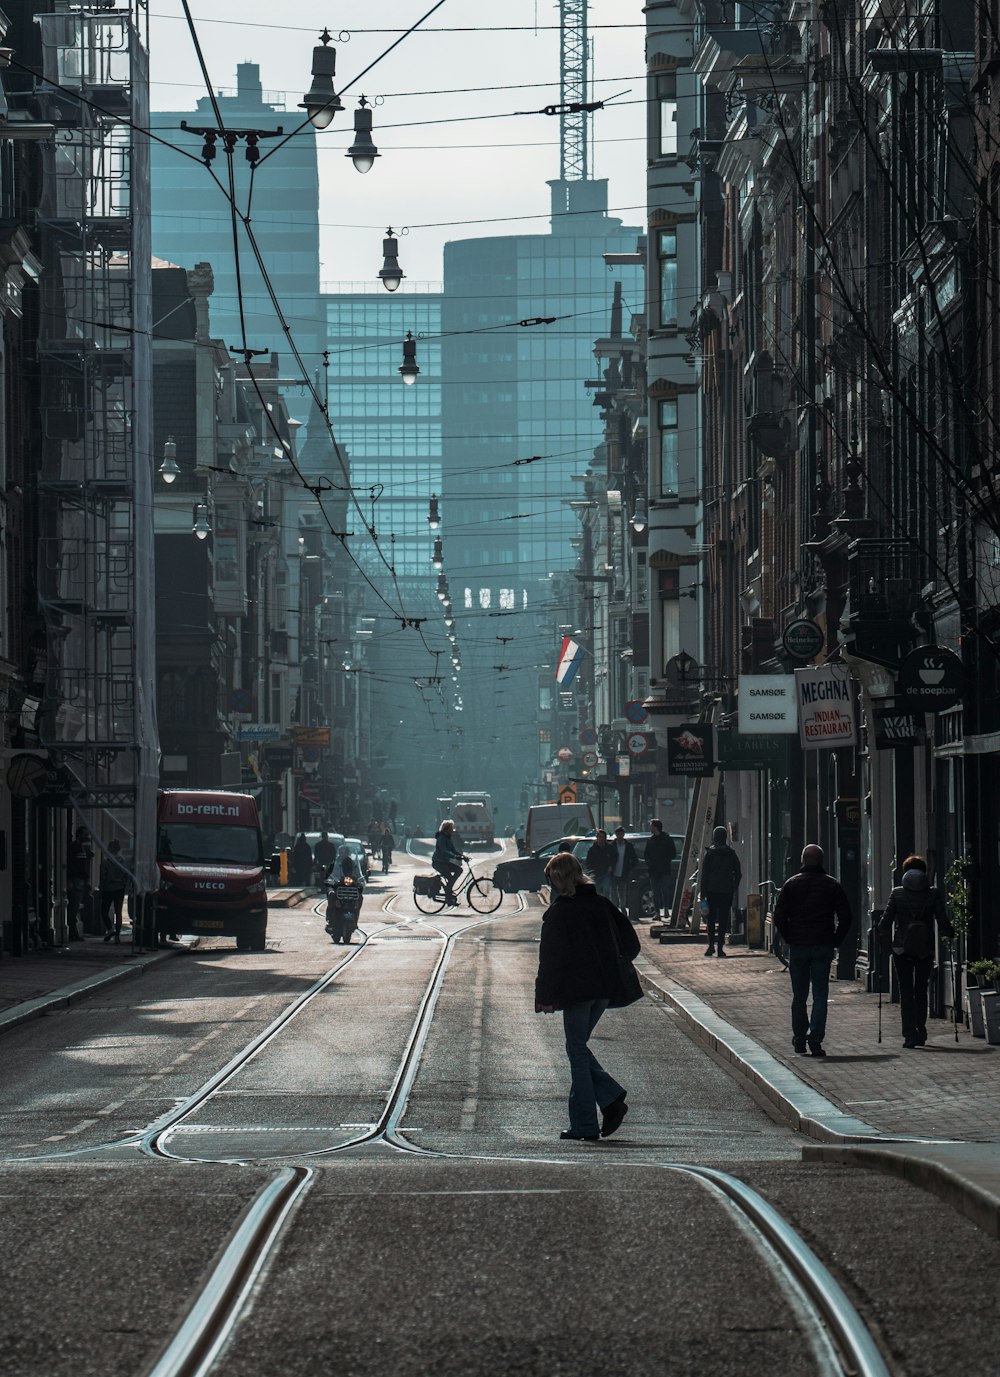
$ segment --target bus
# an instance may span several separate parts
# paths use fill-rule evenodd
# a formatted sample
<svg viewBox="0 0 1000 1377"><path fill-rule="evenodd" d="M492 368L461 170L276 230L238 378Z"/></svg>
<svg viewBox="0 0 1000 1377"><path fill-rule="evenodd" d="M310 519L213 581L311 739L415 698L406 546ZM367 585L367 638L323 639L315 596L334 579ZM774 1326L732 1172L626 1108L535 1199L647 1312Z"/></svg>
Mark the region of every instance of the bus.
<svg viewBox="0 0 1000 1377"><path fill-rule="evenodd" d="M155 905L156 933L235 937L238 950L264 951L266 946L267 900L263 843L256 801L251 795L221 791L162 790L157 799L157 857L159 884Z"/></svg>

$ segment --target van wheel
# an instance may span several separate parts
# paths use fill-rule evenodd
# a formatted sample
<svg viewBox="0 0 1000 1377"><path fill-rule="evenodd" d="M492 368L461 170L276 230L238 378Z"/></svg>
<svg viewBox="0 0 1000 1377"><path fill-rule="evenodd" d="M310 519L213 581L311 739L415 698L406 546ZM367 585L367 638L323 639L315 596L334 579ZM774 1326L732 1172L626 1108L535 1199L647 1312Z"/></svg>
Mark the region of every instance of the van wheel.
<svg viewBox="0 0 1000 1377"><path fill-rule="evenodd" d="M236 938L236 944L237 950L244 951L251 950L251 940L248 936L240 934Z"/></svg>
<svg viewBox="0 0 1000 1377"><path fill-rule="evenodd" d="M248 941L249 949L256 952L262 952L266 950L266 922L253 929L254 930Z"/></svg>

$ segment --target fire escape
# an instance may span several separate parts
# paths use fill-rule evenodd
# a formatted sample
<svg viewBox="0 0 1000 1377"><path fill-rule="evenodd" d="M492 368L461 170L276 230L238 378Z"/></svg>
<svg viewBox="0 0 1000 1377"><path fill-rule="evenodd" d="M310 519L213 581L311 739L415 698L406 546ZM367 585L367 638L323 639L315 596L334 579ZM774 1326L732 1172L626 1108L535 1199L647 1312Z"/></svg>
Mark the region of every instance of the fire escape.
<svg viewBox="0 0 1000 1377"><path fill-rule="evenodd" d="M146 23L145 0L135 0L128 10L103 8L39 15L45 80L37 82L36 95L43 114L59 131L45 154L44 184L38 214L43 290L39 348L43 393L43 444L40 469L41 519L39 586L48 639L48 679L39 721L39 735L71 779L71 801L100 842L117 835L134 866L138 893L153 889L153 845L157 750L153 684L154 620L151 467L151 258L149 208L148 112L147 54L139 30Z"/></svg>

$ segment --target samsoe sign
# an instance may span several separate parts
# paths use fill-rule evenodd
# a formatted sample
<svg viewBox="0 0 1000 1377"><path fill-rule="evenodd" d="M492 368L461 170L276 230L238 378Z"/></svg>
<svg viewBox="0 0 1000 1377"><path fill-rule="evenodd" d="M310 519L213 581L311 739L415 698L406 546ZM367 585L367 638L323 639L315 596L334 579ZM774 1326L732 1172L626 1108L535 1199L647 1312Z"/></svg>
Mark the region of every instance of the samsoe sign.
<svg viewBox="0 0 1000 1377"><path fill-rule="evenodd" d="M856 737L855 703L849 668L838 665L827 665L817 669L798 669L794 675L797 701L800 742L804 748L825 748L854 745Z"/></svg>
<svg viewBox="0 0 1000 1377"><path fill-rule="evenodd" d="M739 679L738 706L738 730L741 735L750 736L785 734L794 735L797 729L795 677L790 675L742 675Z"/></svg>

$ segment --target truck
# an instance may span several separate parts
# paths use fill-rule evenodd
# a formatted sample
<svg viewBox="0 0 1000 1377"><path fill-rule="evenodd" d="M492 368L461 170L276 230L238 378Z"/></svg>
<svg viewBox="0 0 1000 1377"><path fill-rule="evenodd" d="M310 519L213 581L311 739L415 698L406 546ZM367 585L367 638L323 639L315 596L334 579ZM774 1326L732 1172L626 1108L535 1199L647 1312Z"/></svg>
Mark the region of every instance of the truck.
<svg viewBox="0 0 1000 1377"><path fill-rule="evenodd" d="M491 794L481 791L460 791L447 798L438 798L439 821L444 817L450 817L454 822L457 831L464 844L494 845L495 830Z"/></svg>
<svg viewBox="0 0 1000 1377"><path fill-rule="evenodd" d="M155 926L158 934L186 934L206 936L234 936L238 950L264 951L266 946L267 900L263 843L256 801L251 795L221 791L162 790L157 799L157 862L160 882L155 898Z"/></svg>

